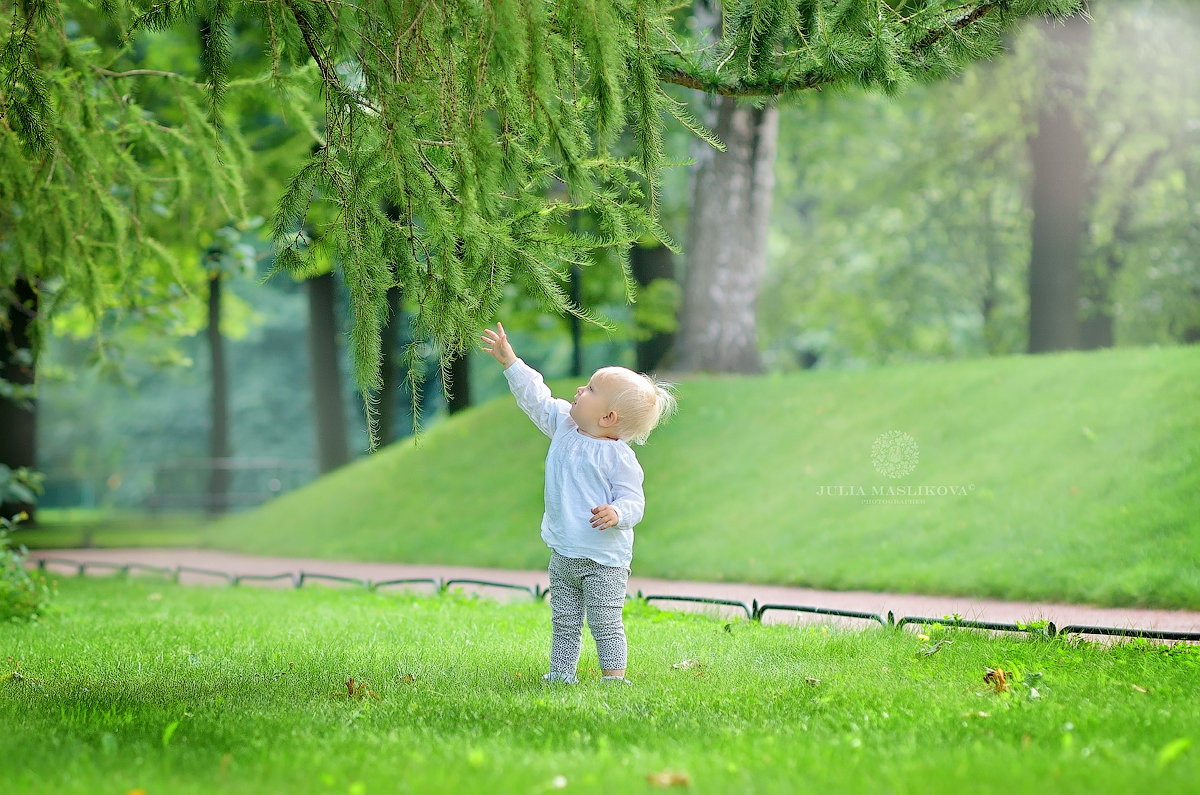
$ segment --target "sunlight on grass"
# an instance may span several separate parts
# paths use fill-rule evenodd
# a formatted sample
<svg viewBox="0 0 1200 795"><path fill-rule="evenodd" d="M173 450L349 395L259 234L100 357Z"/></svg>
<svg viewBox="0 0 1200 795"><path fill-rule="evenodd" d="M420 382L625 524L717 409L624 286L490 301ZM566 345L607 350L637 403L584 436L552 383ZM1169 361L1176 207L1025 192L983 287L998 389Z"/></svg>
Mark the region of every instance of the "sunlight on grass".
<svg viewBox="0 0 1200 795"><path fill-rule="evenodd" d="M788 376L691 378L680 385L680 413L638 452L646 473L647 516L639 527L633 569L640 576L792 584L822 588L884 590L1121 605L1200 607L1200 537L1193 531L1200 504L1200 346L1167 349L1132 349L896 366L863 371L812 371ZM401 442L261 508L213 526L212 545L252 553L541 569L549 554L538 536L546 442L507 396L438 424L419 443ZM919 445L919 463L910 474L894 479L878 473L870 457L874 443L887 432L904 431ZM917 490L916 505L866 501L891 489ZM558 394L569 394L570 382L557 382Z"/></svg>
<svg viewBox="0 0 1200 795"><path fill-rule="evenodd" d="M0 649L8 660L0 674L0 719L9 730L0 735L7 784L25 792L363 792L639 792L676 784L697 792L994 792L1031 791L1052 782L1055 792L1185 790L1200 776L1200 756L1188 742L1200 736L1200 720L1192 705L1200 662L1197 649L1135 645L1113 648L928 627L924 632L786 627L665 612L634 602L626 610L633 688L602 687L594 651L586 643L579 687L542 685L549 643L549 608L544 602L500 604L464 596L424 597L328 589L185 588L152 578L62 580L57 605L39 624L0 626Z"/></svg>

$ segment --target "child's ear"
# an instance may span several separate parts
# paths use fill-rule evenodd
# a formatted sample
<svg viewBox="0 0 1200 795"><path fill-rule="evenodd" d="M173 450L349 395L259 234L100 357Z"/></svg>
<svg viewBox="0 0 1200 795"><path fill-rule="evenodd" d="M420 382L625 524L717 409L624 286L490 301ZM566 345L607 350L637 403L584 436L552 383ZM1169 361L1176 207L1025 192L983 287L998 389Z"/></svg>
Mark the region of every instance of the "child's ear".
<svg viewBox="0 0 1200 795"><path fill-rule="evenodd" d="M599 418L598 423L600 427L610 427L616 424L619 418L615 411L610 411L609 413Z"/></svg>

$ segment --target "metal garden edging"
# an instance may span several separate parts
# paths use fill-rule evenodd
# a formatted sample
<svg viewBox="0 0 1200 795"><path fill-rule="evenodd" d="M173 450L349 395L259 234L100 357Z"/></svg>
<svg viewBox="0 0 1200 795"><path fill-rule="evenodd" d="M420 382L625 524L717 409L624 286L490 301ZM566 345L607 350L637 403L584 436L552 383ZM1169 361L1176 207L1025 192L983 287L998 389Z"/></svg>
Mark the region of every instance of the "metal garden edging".
<svg viewBox="0 0 1200 795"><path fill-rule="evenodd" d="M645 595L639 590L635 597L649 603L663 601L705 604L738 608L751 620L760 622L767 611L784 611L876 621L882 626L900 629L906 625L929 624L993 631L1020 632L1047 637L1070 635L1093 635L1173 641L1200 642L1200 632L1190 632L1095 626L1071 624L1056 629L1054 622L1030 624L1002 623L962 619L956 616L939 618L908 616L896 620L890 610L885 618L879 614L860 611L774 603L760 605L755 598L750 605L740 600L678 595ZM295 588L301 588L306 581L327 581L359 585L372 592L385 587L410 584L433 585L439 594L456 585L473 585L523 591L536 600L543 600L550 592L550 588L467 578L442 579L426 578L404 578L379 581L314 572L236 575L222 571L186 566L168 568L136 563L123 564L104 561L81 562L67 558L47 557L37 559L37 569L45 573L48 564L72 567L77 576L83 576L88 569L107 569L126 576L136 570L158 573L178 583L183 573L222 578L232 586L251 581L267 582L288 579Z"/></svg>

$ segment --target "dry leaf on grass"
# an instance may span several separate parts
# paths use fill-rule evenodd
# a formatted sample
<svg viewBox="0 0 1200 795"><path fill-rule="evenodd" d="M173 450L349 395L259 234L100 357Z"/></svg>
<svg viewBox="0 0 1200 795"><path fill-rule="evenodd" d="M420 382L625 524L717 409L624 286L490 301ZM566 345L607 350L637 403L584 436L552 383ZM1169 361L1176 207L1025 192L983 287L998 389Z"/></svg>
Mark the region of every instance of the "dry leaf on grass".
<svg viewBox="0 0 1200 795"><path fill-rule="evenodd" d="M1002 692L1007 692L1009 689L1005 671L999 668L995 669L989 667L985 668L984 682L991 685L997 693Z"/></svg>
<svg viewBox="0 0 1200 795"><path fill-rule="evenodd" d="M361 699L362 698L369 695L377 700L383 700L378 694L368 688L366 682L356 682L354 678L350 677L345 684L347 691L346 693L337 693L335 695Z"/></svg>

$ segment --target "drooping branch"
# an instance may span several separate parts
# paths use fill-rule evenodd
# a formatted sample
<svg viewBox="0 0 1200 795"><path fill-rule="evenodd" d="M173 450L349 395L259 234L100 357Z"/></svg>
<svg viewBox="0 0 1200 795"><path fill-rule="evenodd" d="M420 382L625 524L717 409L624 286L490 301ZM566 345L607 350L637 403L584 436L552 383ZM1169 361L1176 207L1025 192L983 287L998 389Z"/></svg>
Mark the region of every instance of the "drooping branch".
<svg viewBox="0 0 1200 795"><path fill-rule="evenodd" d="M292 0L287 0L287 6L291 11L308 49L315 61L327 85L337 85L338 79L336 73L329 63L325 53L320 45L317 34L312 28L307 17L296 5Z"/></svg>
<svg viewBox="0 0 1200 795"><path fill-rule="evenodd" d="M812 70L796 75L788 75L779 79L721 81L715 74L711 76L696 73L660 57L658 67L658 77L665 82L722 96L737 97L760 97L781 96L814 89L839 81L840 77L824 71ZM907 50L912 59L918 60L948 34L961 32L995 11L1003 11L1003 4L997 0L986 0L947 24L930 30L924 37Z"/></svg>

